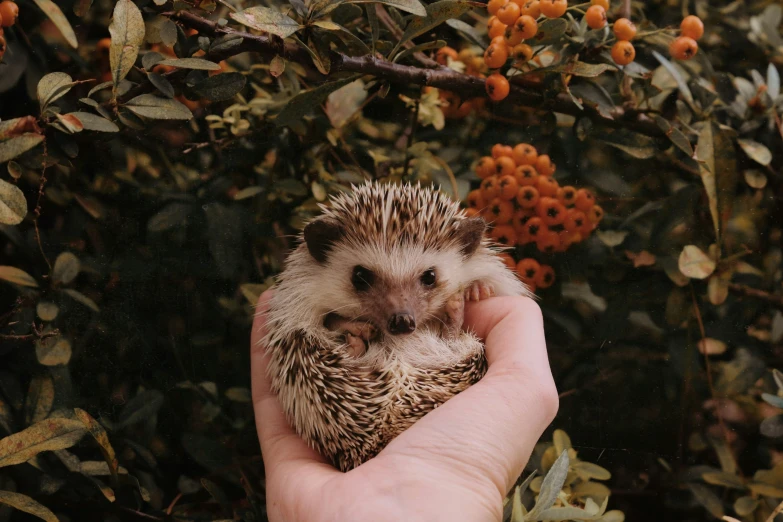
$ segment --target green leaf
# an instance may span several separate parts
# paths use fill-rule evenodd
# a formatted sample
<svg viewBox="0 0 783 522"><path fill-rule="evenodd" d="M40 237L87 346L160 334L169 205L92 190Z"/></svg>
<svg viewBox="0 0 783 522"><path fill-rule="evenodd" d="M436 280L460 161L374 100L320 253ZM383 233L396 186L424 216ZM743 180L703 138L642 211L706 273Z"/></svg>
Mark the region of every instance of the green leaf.
<svg viewBox="0 0 783 522"><path fill-rule="evenodd" d="M77 276L81 267L79 259L73 254L69 252L63 252L56 257L52 272L52 281L59 284L67 284L73 281Z"/></svg>
<svg viewBox="0 0 783 522"><path fill-rule="evenodd" d="M552 19L546 19L540 24L536 35L529 41L530 45L549 45L558 42L565 33L568 27L568 21L562 18L556 18Z"/></svg>
<svg viewBox="0 0 783 522"><path fill-rule="evenodd" d="M287 38L303 27L297 22L277 9L267 7L255 6L240 12L230 13L230 17L239 23L257 30L277 35L283 38Z"/></svg>
<svg viewBox="0 0 783 522"><path fill-rule="evenodd" d="M72 289L63 289L62 292L69 296L73 299L94 311L95 313L100 312L98 305L91 299L80 292Z"/></svg>
<svg viewBox="0 0 783 522"><path fill-rule="evenodd" d="M692 157L694 152L692 146L687 138L680 130L675 127L667 120L659 115L655 114L653 117L657 125L661 129L674 145L690 157Z"/></svg>
<svg viewBox="0 0 783 522"><path fill-rule="evenodd" d="M772 159L772 155L769 149L762 144L750 139L737 139L738 143L746 154L752 159L758 163L765 166L769 165Z"/></svg>
<svg viewBox="0 0 783 522"><path fill-rule="evenodd" d="M207 78L193 86L193 91L201 97L213 101L219 101L228 100L232 98L244 88L246 84L246 79L243 74L235 72L229 72L215 75Z"/></svg>
<svg viewBox="0 0 783 522"><path fill-rule="evenodd" d="M145 24L139 8L130 0L118 0L113 11L113 18L108 30L111 36L110 61L113 85L116 88L129 72L135 63L140 47L144 41L145 31Z"/></svg>
<svg viewBox="0 0 783 522"><path fill-rule="evenodd" d="M47 508L30 497L22 494L8 491L0 491L0 504L4 504L16 509L34 516L47 522L59 522L59 519Z"/></svg>
<svg viewBox="0 0 783 522"><path fill-rule="evenodd" d="M60 8L52 0L33 0L59 30L69 45L75 49L78 47L78 41L73 29Z"/></svg>
<svg viewBox="0 0 783 522"><path fill-rule="evenodd" d="M707 509L707 511L717 518L720 519L725 515L722 502L718 496L710 489L702 484L694 483L688 483L687 485L698 502Z"/></svg>
<svg viewBox="0 0 783 522"><path fill-rule="evenodd" d="M534 520L543 512L551 508L560 493L567 476L569 468L569 462L568 451L564 450L552 466L544 478L541 487L536 504L525 519Z"/></svg>
<svg viewBox="0 0 783 522"><path fill-rule="evenodd" d="M157 65L165 65L179 68L211 71L220 70L220 65L210 61L199 58L171 58L160 61Z"/></svg>
<svg viewBox="0 0 783 522"><path fill-rule="evenodd" d="M22 191L15 185L0 179L0 224L12 225L16 225L22 222L27 213L27 202Z"/></svg>
<svg viewBox="0 0 783 522"><path fill-rule="evenodd" d="M348 0L346 3L380 3L393 7L402 11L411 13L417 16L427 16L427 11L419 0Z"/></svg>
<svg viewBox="0 0 783 522"><path fill-rule="evenodd" d="M167 98L163 98L150 94L143 94L132 99L125 104L125 107L134 113L145 118L167 120L190 120L193 116L189 109L179 101Z"/></svg>
<svg viewBox="0 0 783 522"><path fill-rule="evenodd" d="M708 197L716 234L716 241L720 238L731 215L736 187L739 180L739 173L736 167L735 149L732 140L725 131L720 128L716 122L706 122L700 133L696 151L699 162L699 167Z"/></svg>
<svg viewBox="0 0 783 522"><path fill-rule="evenodd" d="M487 47L487 43L486 40L474 27L463 21L458 19L448 19L446 24L461 33L475 44L483 48Z"/></svg>
<svg viewBox="0 0 783 522"><path fill-rule="evenodd" d="M393 57L399 48L408 41L434 28L452 18L456 18L476 7L484 6L485 4L464 0L441 0L426 6L426 14L412 19L407 25L401 38L389 56Z"/></svg>
<svg viewBox="0 0 783 522"><path fill-rule="evenodd" d="M291 99L283 108L275 120L276 126L286 126L291 125L299 121L306 115L326 100L331 93L352 82L358 77L352 76L348 78L323 84L316 88L301 93Z"/></svg>
<svg viewBox="0 0 783 522"><path fill-rule="evenodd" d="M93 87L88 93L88 97L90 97L95 93L105 89L112 86L113 85L113 81L108 81L99 84Z"/></svg>
<svg viewBox="0 0 783 522"><path fill-rule="evenodd" d="M67 418L48 418L33 425L22 431L0 440L0 467L10 466L26 462L43 451L54 451L71 447L77 443L87 432L82 422Z"/></svg>
<svg viewBox="0 0 783 522"><path fill-rule="evenodd" d="M39 102L42 111L51 103L65 95L76 84L70 75L60 72L46 74L38 83L37 88L37 95Z"/></svg>
<svg viewBox="0 0 783 522"><path fill-rule="evenodd" d="M166 58L160 53L154 51L150 51L145 53L142 57L142 66L145 70L150 71L154 66L158 64Z"/></svg>
<svg viewBox="0 0 783 522"><path fill-rule="evenodd" d="M119 132L119 127L111 121L103 117L85 112L75 112L68 114L78 119L86 130L101 132Z"/></svg>
<svg viewBox="0 0 783 522"><path fill-rule="evenodd" d="M331 21L327 20L316 20L311 24L322 29L332 31L336 31L342 29L339 25Z"/></svg>
<svg viewBox="0 0 783 522"><path fill-rule="evenodd" d="M28 287L38 288L38 284L34 278L26 272L13 266L0 266L0 280L4 280L17 285Z"/></svg>
<svg viewBox="0 0 783 522"><path fill-rule="evenodd" d="M0 164L17 157L40 144L44 140L44 136L36 133L25 133L0 142Z"/></svg>
<svg viewBox="0 0 783 522"><path fill-rule="evenodd" d="M154 72L148 72L147 76L150 82L164 95L169 98L174 98L176 94L174 88L168 80L161 74Z"/></svg>

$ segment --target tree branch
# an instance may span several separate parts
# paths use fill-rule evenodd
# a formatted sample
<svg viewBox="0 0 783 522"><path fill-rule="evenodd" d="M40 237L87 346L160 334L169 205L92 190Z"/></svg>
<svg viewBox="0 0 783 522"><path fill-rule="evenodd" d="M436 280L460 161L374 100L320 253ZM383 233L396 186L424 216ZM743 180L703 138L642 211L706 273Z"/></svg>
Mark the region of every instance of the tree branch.
<svg viewBox="0 0 783 522"><path fill-rule="evenodd" d="M410 84L435 87L453 92L466 99L486 96L484 79L460 73L446 67L424 68L392 63L369 55L354 57L333 51L330 57L332 66L329 76L342 72L350 72L370 75L397 84ZM597 124L613 128L623 128L654 137L664 137L663 133L655 123L642 114L627 112L618 107L613 119L604 116L596 109L585 104L582 110L563 92L553 97L543 92L512 85L510 95L502 102L496 105L498 111L503 111L515 105L556 112L577 117L587 117ZM311 58L307 52L295 44L283 42L278 38L256 35L223 26L185 11L173 13L167 13L172 19L190 28L196 29L202 35L215 37L231 35L244 38L241 44L217 53L208 53L204 58L214 61L219 61L244 52L255 52L270 60L277 54L287 60L303 64L311 64Z"/></svg>
<svg viewBox="0 0 783 522"><path fill-rule="evenodd" d="M729 283L729 290L739 295L750 297L752 297L763 300L780 309L783 310L783 296L777 295L761 290L744 285Z"/></svg>

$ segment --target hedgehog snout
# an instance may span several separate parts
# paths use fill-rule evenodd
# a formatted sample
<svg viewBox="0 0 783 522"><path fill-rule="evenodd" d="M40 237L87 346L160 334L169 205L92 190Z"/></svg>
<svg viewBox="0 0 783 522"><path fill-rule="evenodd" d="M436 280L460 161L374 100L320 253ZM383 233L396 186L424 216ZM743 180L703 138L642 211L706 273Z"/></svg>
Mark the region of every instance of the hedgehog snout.
<svg viewBox="0 0 783 522"><path fill-rule="evenodd" d="M393 313L389 321L388 330L393 335L411 334L415 329L416 325L414 317L411 313L404 311L405 312Z"/></svg>

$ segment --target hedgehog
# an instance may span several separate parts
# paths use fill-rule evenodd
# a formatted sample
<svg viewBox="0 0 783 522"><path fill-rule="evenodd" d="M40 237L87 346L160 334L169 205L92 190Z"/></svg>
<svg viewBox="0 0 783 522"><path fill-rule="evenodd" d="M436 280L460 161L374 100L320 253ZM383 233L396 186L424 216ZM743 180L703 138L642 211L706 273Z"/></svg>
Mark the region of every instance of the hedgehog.
<svg viewBox="0 0 783 522"><path fill-rule="evenodd" d="M526 286L506 267L499 255L502 249L486 236L487 223L480 217L468 217L455 201L438 189L411 184L367 182L331 198L329 205L321 205L322 214L307 223L276 282L267 317L267 336L262 340L270 354L268 368L272 391L277 395L288 420L299 436L342 471L349 471L378 454L393 439L427 413L478 381L487 370L483 343L471 332L463 330L464 303L499 295L531 295Z"/></svg>

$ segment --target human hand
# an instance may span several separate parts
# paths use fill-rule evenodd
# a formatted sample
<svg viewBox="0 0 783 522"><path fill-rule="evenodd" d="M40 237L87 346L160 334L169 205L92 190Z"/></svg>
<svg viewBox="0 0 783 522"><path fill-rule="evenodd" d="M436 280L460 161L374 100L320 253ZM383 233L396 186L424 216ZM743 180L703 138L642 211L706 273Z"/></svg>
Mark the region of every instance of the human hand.
<svg viewBox="0 0 783 522"><path fill-rule="evenodd" d="M557 412L558 397L548 360L540 309L531 299L522 297L497 297L476 303L466 303L465 328L470 328L485 341L488 371L480 381L429 413L393 440L374 458L347 473L339 472L300 438L290 426L277 399L271 391L267 375L267 356L260 342L265 333L265 318L271 294L269 290L260 297L251 338L252 391L257 429L265 465L268 518L272 522L303 522L371 520L382 521L499 521L502 517L502 501L524 468L536 443Z"/></svg>

